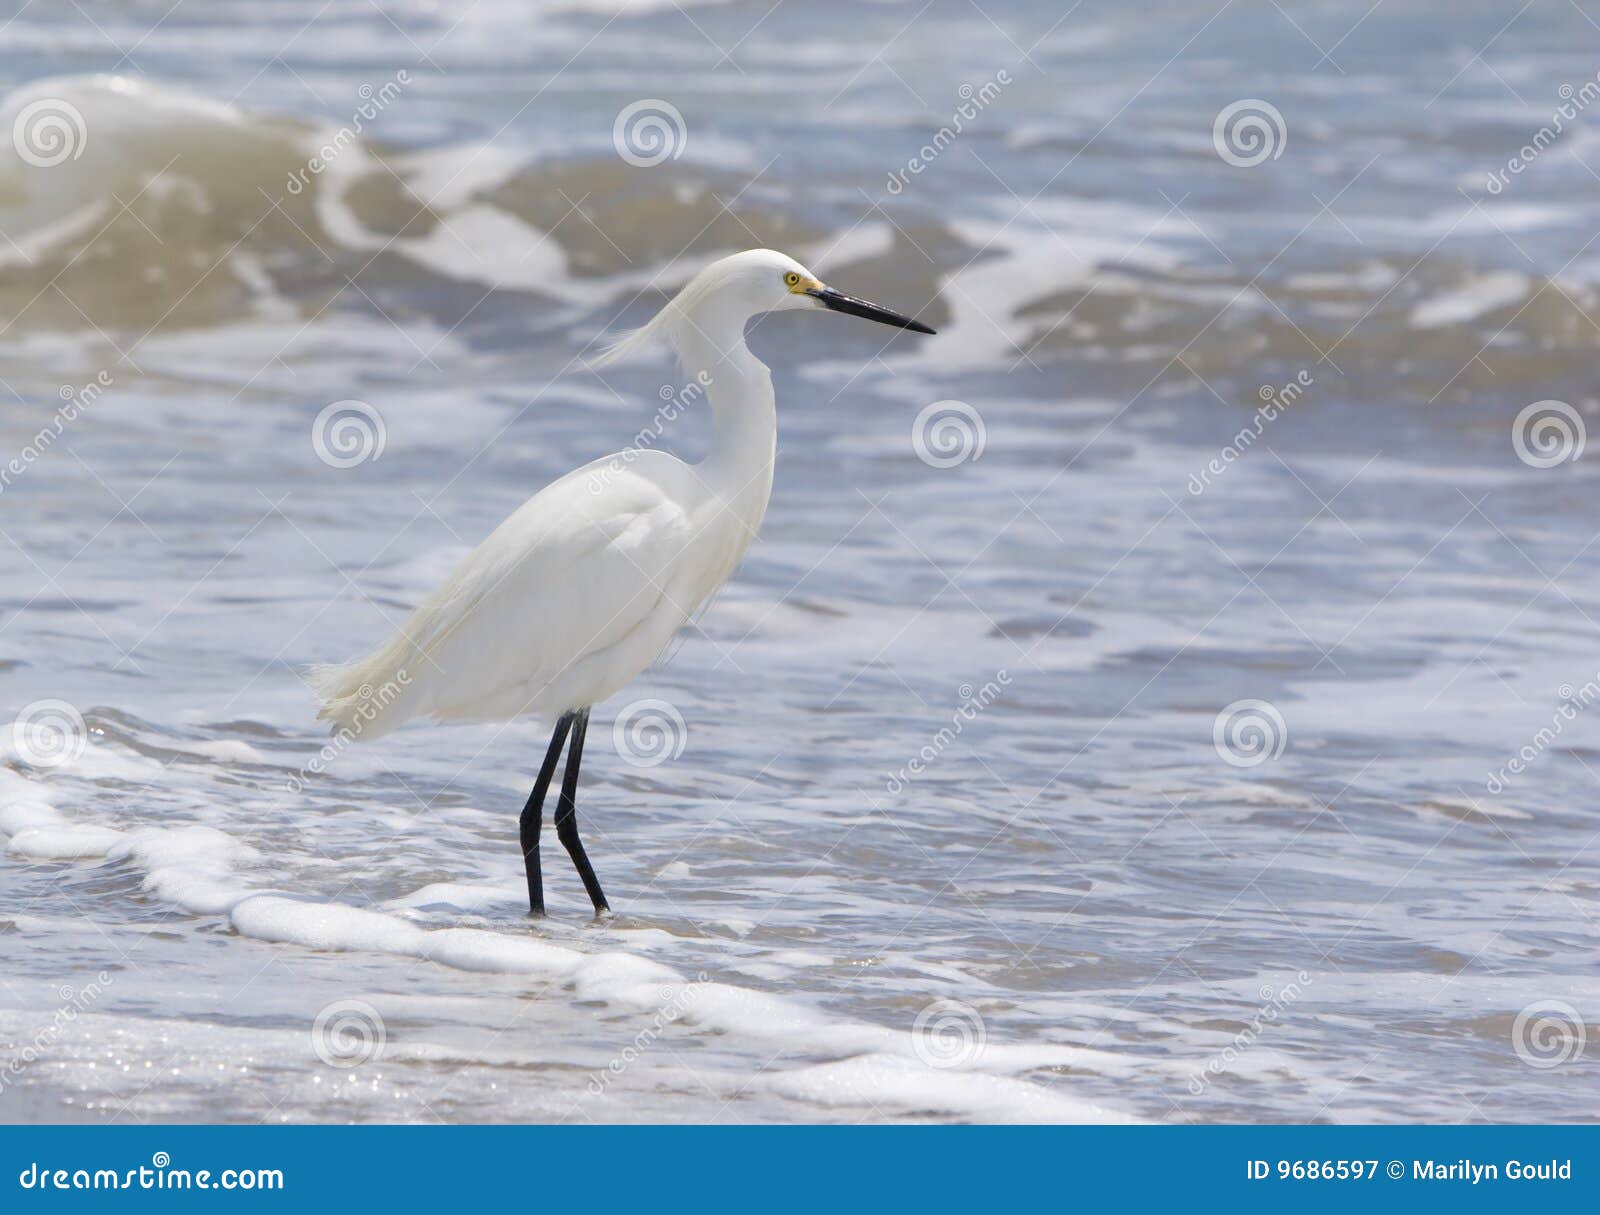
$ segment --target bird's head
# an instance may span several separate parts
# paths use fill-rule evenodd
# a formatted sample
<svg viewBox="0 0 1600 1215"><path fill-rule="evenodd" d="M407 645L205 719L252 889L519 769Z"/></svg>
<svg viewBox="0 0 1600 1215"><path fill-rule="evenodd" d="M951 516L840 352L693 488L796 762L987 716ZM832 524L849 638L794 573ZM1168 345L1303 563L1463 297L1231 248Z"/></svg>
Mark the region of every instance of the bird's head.
<svg viewBox="0 0 1600 1215"><path fill-rule="evenodd" d="M646 327L625 336L608 350L602 361L615 361L660 337L683 353L694 335L707 337L731 324L736 334L750 317L763 313L793 309L821 309L931 335L936 331L925 324L881 306L834 289L793 258L771 249L757 249L726 256L701 269Z"/></svg>
<svg viewBox="0 0 1600 1215"><path fill-rule="evenodd" d="M934 330L925 324L881 306L844 293L826 284L794 258L771 249L756 249L732 255L710 265L701 273L715 284L714 291L737 300L750 314L799 308L828 310L926 334L934 334Z"/></svg>

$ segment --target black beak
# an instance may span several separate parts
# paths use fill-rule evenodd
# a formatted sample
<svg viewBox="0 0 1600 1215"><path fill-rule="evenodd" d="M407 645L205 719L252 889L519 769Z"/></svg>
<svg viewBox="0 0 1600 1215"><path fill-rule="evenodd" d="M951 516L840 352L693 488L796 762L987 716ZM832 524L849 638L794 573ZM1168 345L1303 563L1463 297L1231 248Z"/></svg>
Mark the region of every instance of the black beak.
<svg viewBox="0 0 1600 1215"><path fill-rule="evenodd" d="M917 321L867 301L843 294L831 288L825 287L807 292L830 310L882 323L923 334L935 334L935 330Z"/></svg>

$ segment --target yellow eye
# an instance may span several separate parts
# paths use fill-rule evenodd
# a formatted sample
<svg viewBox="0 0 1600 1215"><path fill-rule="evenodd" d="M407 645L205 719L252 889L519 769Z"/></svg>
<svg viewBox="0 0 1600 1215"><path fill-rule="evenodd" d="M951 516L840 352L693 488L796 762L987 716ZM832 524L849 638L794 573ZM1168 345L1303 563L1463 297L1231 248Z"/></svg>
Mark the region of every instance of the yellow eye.
<svg viewBox="0 0 1600 1215"><path fill-rule="evenodd" d="M784 277L784 281L788 287L793 288L799 285L801 281L801 276L795 272L787 272Z"/></svg>

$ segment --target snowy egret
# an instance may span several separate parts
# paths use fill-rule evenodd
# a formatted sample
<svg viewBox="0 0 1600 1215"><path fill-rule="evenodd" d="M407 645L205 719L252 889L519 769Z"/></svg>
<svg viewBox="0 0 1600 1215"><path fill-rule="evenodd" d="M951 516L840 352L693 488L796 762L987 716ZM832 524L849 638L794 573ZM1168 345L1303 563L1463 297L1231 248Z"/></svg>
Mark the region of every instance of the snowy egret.
<svg viewBox="0 0 1600 1215"><path fill-rule="evenodd" d="M635 449L602 458L548 484L498 527L382 648L352 664L314 668L312 679L335 730L365 740L421 715L438 720L501 720L529 713L554 721L553 735L519 823L531 911L542 915L544 902L538 847L544 801L564 744L571 738L554 824L598 914L610 909L577 832L576 788L590 708L626 685L660 655L675 634L730 577L761 523L770 496L776 440L775 400L769 369L746 347L744 327L757 313L816 307L928 334L935 331L917 321L827 287L793 258L765 248L724 257L701 270L651 321L611 346L602 361L621 358L660 341L705 388L715 419L709 456L694 466L654 449Z"/></svg>

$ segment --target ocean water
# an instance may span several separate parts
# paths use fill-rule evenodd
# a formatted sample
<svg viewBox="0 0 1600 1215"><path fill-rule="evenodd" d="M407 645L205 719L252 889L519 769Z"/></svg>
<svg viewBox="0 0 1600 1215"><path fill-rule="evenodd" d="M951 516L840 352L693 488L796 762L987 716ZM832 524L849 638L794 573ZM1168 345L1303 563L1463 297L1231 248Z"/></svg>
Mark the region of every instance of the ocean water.
<svg viewBox="0 0 1600 1215"><path fill-rule="evenodd" d="M0 1118L100 1121L1557 1120L1593 1118L1600 1087L1597 479L1581 441L1596 412L1600 32L1577 5L1317 5L1039 3L377 4L10 5L0 49L0 475L0 831ZM761 320L750 343L775 371L781 429L775 491L761 537L732 583L664 662L594 714L578 811L615 915L598 924L554 840L546 840L548 920L526 918L515 821L547 737L541 723L427 727L327 752L303 669L364 650L539 485L640 435L691 457L704 449L707 421L664 360L593 370L599 335L640 323L706 259L756 244L784 248L840 287L924 316L934 339L796 313Z"/></svg>

